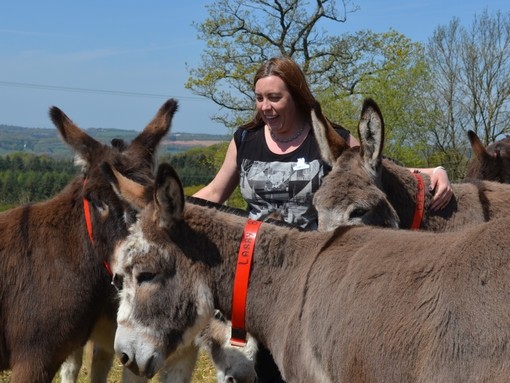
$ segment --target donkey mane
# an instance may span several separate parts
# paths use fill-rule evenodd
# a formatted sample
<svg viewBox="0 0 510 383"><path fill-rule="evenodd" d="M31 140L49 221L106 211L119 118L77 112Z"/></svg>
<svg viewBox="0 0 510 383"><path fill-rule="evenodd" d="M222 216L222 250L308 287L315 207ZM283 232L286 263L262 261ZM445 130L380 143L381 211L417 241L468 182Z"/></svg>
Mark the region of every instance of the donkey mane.
<svg viewBox="0 0 510 383"><path fill-rule="evenodd" d="M199 206L207 207L218 210L224 212L242 217L248 217L248 213L246 210L229 206L222 204L217 203L203 199L191 196L186 196L186 202Z"/></svg>
<svg viewBox="0 0 510 383"><path fill-rule="evenodd" d="M236 216L248 218L249 214L247 210L233 207L217 203L199 198L191 196L186 196L186 202L197 206L201 206L206 207L230 214L236 215ZM264 220L264 222L283 227L291 227L296 229L296 226L286 222L280 219L274 218L270 216ZM305 228L297 227L299 230L306 230Z"/></svg>

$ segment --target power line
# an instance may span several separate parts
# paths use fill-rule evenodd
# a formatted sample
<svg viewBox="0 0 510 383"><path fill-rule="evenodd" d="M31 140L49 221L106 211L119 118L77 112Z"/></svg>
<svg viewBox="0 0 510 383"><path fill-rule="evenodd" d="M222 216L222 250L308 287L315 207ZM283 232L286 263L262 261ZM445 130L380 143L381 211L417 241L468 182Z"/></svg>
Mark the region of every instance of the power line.
<svg viewBox="0 0 510 383"><path fill-rule="evenodd" d="M42 84L27 83L4 81L0 80L0 86L8 87L47 90L70 92L78 93L101 94L120 96L138 97L159 98L165 99L169 98L188 99L196 101L205 101L205 98L192 96L173 96L161 94L137 92L123 91L99 89L85 88L58 86Z"/></svg>

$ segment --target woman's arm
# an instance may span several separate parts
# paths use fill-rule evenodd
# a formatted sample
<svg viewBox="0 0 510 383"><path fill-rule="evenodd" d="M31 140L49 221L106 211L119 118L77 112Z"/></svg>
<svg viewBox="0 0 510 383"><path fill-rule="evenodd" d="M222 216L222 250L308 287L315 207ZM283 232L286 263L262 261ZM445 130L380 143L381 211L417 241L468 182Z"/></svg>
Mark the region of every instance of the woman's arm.
<svg viewBox="0 0 510 383"><path fill-rule="evenodd" d="M234 140L232 139L228 147L222 166L212 181L203 188L196 192L193 196L218 203L224 203L231 195L239 183L239 175L237 167L237 149Z"/></svg>

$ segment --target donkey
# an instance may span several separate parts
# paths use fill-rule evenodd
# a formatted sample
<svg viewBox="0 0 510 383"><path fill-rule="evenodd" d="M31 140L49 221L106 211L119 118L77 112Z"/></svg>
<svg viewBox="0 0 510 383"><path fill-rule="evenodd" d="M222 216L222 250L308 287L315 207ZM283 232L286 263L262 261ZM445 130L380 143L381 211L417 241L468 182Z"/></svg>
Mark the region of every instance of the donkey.
<svg viewBox="0 0 510 383"><path fill-rule="evenodd" d="M116 242L128 235L128 227L135 218L134 211L116 195L100 168L101 163L114 164L129 180L149 186L153 184L155 152L160 142L168 131L178 103L171 99L162 105L154 118L132 142L124 147L103 145L76 126L57 106L50 108L49 115L64 141L74 150L82 169L81 173L53 198L43 202L14 208L0 214L0 370L11 369L11 381L15 383L50 383L62 363L69 354L86 343L98 318L104 315L114 321L116 312L115 290L110 284L111 278L107 268Z"/></svg>
<svg viewBox="0 0 510 383"><path fill-rule="evenodd" d="M245 329L269 348L286 382L507 382L510 375L510 299L509 217L457 232L441 233L418 232L361 226L338 227L333 232L307 232L262 222L256 236L246 308ZM217 307L230 319L237 254L247 219L217 209L186 203L177 174L168 164L161 164L156 177L153 199L147 201L128 237L118 243L113 262L114 282L120 292L115 349L121 361L132 370L149 377L155 374L168 356L189 344L207 323ZM116 174L115 186L129 202L140 192Z"/></svg>
<svg viewBox="0 0 510 383"><path fill-rule="evenodd" d="M481 142L476 133L470 130L468 135L472 148L474 156L468 164L464 181L475 179L480 179L508 184L510 181L510 136L492 143L486 147Z"/></svg>
<svg viewBox="0 0 510 383"><path fill-rule="evenodd" d="M159 382L164 383L189 383L196 363L199 349L203 349L210 357L216 370L218 383L254 383L257 377L254 367L254 358L257 351L257 344L253 338L249 336L247 344L243 347L231 346L229 341L231 328L230 324L218 313L190 347L181 351L178 355L174 355L166 361L165 367L159 374ZM113 344L116 325L114 310L117 306L115 302L109 315L98 318L90 335L88 345L92 353L92 362L89 380L93 383L106 383L108 375L112 365L114 355ZM62 383L76 383L82 363L83 349L80 347L73 351L62 364L60 374ZM143 150L142 143L150 155L154 156L156 147L163 136L168 133L162 132L161 138L147 136L144 140L136 150ZM122 369L122 383L144 383L148 380L137 376L126 369ZM111 144L120 151L126 151L127 156L130 152L129 147L122 140L114 139ZM158 117L164 109L164 105L154 120L146 129L163 129L165 125L151 126L162 123L157 121L164 116ZM174 110L169 111L173 115L177 109L177 103L175 102ZM170 121L167 122L166 132L170 129ZM127 223L132 222L134 213L131 218ZM153 177L153 170L148 173ZM117 159L111 163L116 163Z"/></svg>
<svg viewBox="0 0 510 383"><path fill-rule="evenodd" d="M420 221L419 229L438 232L458 230L497 218L510 215L510 185L493 182L476 180L466 183L452 184L454 195L447 206L443 210L433 211L429 209L432 197L429 191L430 179L424 174L419 174L423 180L423 196L417 193L419 181L409 170L383 158L384 122L379 107L372 99L366 99L363 104L358 130L361 146L350 148L337 134L336 141L331 140L331 128L318 106L312 112L313 129L323 157L332 167L331 172L324 178L323 183L314 196L313 202L318 212L319 230L331 230L340 225L367 224L388 227L410 228L417 212L423 215Z"/></svg>

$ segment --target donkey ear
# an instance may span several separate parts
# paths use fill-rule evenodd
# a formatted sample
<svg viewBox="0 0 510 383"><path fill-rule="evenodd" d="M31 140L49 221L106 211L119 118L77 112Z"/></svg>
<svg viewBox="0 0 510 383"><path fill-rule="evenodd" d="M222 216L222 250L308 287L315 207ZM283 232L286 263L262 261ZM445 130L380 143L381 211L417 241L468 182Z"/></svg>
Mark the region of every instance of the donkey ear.
<svg viewBox="0 0 510 383"><path fill-rule="evenodd" d="M469 141L470 141L473 152L477 158L481 160L490 158L490 154L487 151L485 146L484 146L475 132L471 130L470 129L467 133Z"/></svg>
<svg viewBox="0 0 510 383"><path fill-rule="evenodd" d="M161 106L155 116L138 136L134 138L128 148L129 154L138 161L149 161L149 164L153 163L157 148L160 142L170 129L173 117L178 108L178 102L174 99L169 99Z"/></svg>
<svg viewBox="0 0 510 383"><path fill-rule="evenodd" d="M154 202L157 208L155 214L159 215L159 225L164 228L171 229L175 223L181 220L184 207L184 194L181 182L176 172L170 164L164 163L159 166L156 179L156 184L154 192Z"/></svg>
<svg viewBox="0 0 510 383"><path fill-rule="evenodd" d="M76 125L62 110L55 106L50 108L49 113L50 118L59 131L60 135L67 144L89 164L95 159L99 157L99 151L103 148L102 144L87 134Z"/></svg>
<svg viewBox="0 0 510 383"><path fill-rule="evenodd" d="M318 144L319 150L323 159L328 165L333 166L337 158L341 155L343 151L349 148L349 146L345 140L336 132L331 124L323 114L319 103L317 102L311 111L311 118L314 135Z"/></svg>
<svg viewBox="0 0 510 383"><path fill-rule="evenodd" d="M382 155L384 140L384 121L380 110L377 104L370 98L366 98L363 104L360 120L358 127L358 133L360 138L361 144L360 154L364 161L366 166L372 171L377 172L382 160Z"/></svg>

